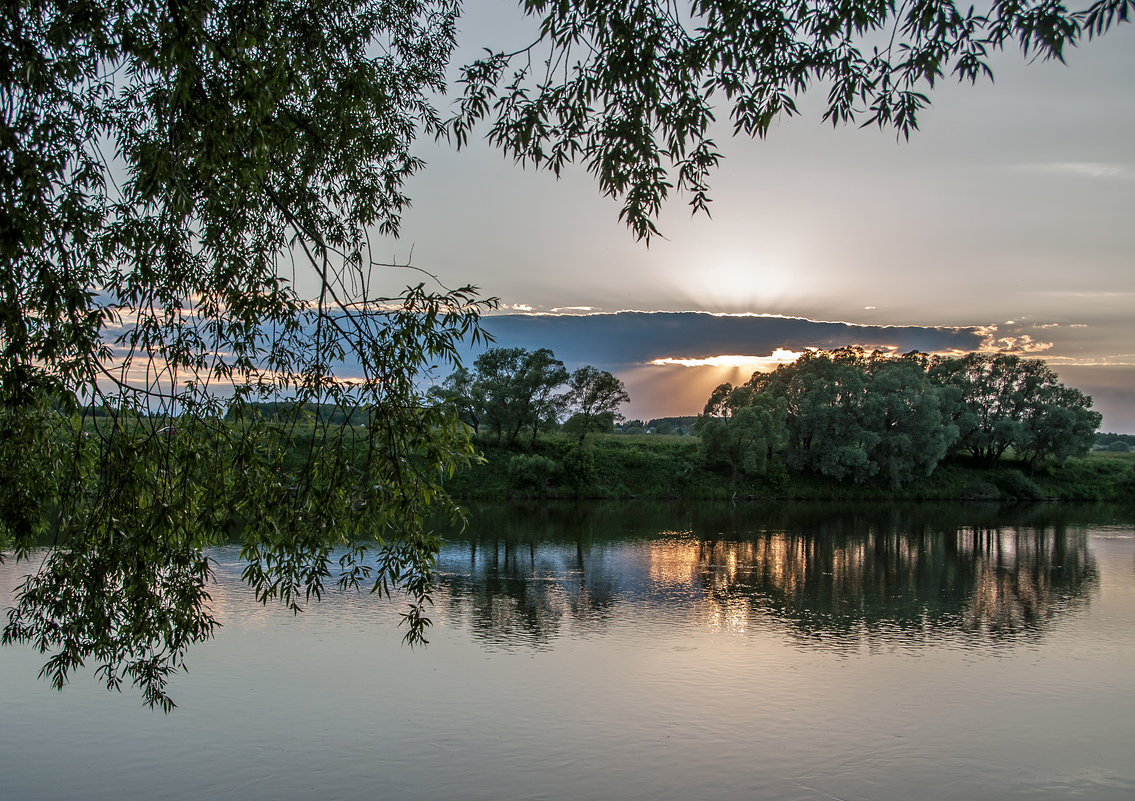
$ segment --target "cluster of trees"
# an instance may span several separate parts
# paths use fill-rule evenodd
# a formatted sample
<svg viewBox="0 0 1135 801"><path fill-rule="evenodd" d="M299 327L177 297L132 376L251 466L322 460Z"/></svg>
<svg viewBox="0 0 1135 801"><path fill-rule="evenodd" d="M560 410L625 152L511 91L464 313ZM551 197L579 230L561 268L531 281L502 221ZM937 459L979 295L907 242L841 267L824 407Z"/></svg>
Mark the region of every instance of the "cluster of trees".
<svg viewBox="0 0 1135 801"><path fill-rule="evenodd" d="M1092 447L1102 415L1091 410L1091 398L1062 384L1044 361L1003 354L970 354L957 358L912 353L896 358L852 348L830 351L812 351L770 373L757 373L744 385L721 384L713 391L696 426L707 458L728 465L735 483L741 474L764 475L776 465L859 482L876 476L896 487L931 473L945 456L955 450L967 453L979 464L991 468L1010 450L1031 468L1048 457L1062 463L1068 456L1084 454Z"/></svg>
<svg viewBox="0 0 1135 801"><path fill-rule="evenodd" d="M538 433L556 427L563 416L569 415L562 429L577 437L581 445L589 432L611 432L616 421L624 419L617 409L630 400L622 382L612 374L587 365L570 373L547 347L532 351L522 348L490 348L474 361L472 369L461 367L430 391L431 397L440 404L451 406L477 436L491 436L497 444L514 445L524 432L533 444Z"/></svg>

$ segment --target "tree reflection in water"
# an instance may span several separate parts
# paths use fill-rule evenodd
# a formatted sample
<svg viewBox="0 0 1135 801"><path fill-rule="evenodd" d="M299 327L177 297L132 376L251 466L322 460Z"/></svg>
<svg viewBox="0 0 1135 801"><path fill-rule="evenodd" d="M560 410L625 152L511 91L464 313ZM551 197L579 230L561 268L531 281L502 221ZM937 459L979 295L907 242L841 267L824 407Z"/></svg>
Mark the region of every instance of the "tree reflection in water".
<svg viewBox="0 0 1135 801"><path fill-rule="evenodd" d="M881 641L909 648L950 638L959 642L1010 642L1040 633L1052 618L1086 602L1098 578L1088 547L1087 528L1128 513L1103 507L1073 508L1045 505L1006 508L932 505L853 506L784 504L769 508L719 505L672 507L600 504L519 508L487 507L474 510L470 528L445 548L440 561L442 591L437 599L450 619L464 620L476 637L495 647L549 648L566 625L578 634L598 633L639 607L653 617L693 616L714 627L743 631L753 626L775 627L800 641L843 652Z"/></svg>

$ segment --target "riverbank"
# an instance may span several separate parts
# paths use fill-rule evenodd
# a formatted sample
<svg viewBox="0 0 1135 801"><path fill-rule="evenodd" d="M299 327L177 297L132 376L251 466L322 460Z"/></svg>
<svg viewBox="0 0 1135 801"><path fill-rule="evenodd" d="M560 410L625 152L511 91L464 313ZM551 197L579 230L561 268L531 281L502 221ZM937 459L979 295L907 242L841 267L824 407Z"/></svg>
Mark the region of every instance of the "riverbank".
<svg viewBox="0 0 1135 801"><path fill-rule="evenodd" d="M1135 454L1092 453L1084 457L1069 459L1063 466L1049 464L1032 471L1010 458L993 469L979 468L961 457L945 460L932 474L897 489L873 478L863 482L839 481L815 474L776 469L761 477L742 477L734 486L726 472L705 466L695 437L654 435L615 435L590 437L581 449L571 438L553 434L541 437L525 451L495 447L490 443L478 443L485 461L460 471L446 482L446 490L462 500L551 499L691 499L848 500L1083 501L1129 500L1135 496Z"/></svg>

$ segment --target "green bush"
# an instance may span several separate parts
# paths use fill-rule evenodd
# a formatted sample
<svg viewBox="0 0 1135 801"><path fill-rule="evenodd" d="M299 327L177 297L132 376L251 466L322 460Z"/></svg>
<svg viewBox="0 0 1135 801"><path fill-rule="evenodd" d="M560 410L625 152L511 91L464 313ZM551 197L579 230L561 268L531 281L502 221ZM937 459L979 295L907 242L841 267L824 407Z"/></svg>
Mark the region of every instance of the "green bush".
<svg viewBox="0 0 1135 801"><path fill-rule="evenodd" d="M563 460L564 482L574 495L587 495L593 490L596 476L596 468L594 456L590 449L576 447L569 450Z"/></svg>
<svg viewBox="0 0 1135 801"><path fill-rule="evenodd" d="M507 472L513 487L518 491L525 494L545 494L553 480L562 473L562 466L555 460L539 454L530 454L518 453L509 457L507 464Z"/></svg>
<svg viewBox="0 0 1135 801"><path fill-rule="evenodd" d="M1045 494L1036 483L1017 469L999 470L993 479L1005 497L1017 500L1044 500Z"/></svg>

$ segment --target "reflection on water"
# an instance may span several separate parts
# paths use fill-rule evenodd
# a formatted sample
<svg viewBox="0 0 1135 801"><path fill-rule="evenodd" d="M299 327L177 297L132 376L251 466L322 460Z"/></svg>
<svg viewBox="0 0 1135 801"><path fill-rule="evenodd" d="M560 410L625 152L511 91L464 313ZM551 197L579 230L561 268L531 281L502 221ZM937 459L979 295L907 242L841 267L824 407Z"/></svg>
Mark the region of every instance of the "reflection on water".
<svg viewBox="0 0 1135 801"><path fill-rule="evenodd" d="M386 797L409 801L506 799L768 801L956 799L1128 801L1135 797L1135 690L1130 679L1135 656L1135 509L1064 507L679 506L597 505L474 508L470 526L442 551L430 647L411 650L401 644L398 600L335 591L297 617L276 605L260 606L240 579L239 547L214 550L213 608L224 625L215 639L189 654L189 669L170 688L181 707L168 717L141 708L137 696L108 694L95 682L77 680L61 694L36 681L40 655L15 648L0 649L0 714L9 736L0 741L0 798L150 801L238 797L245 801ZM0 565L0 591L8 593L28 566Z"/></svg>
<svg viewBox="0 0 1135 801"><path fill-rule="evenodd" d="M466 621L476 637L498 646L548 647L566 624L576 633L598 633L613 623L613 608L647 608L698 620L706 626L742 632L753 626L778 627L799 640L838 650L885 639L910 647L951 636L962 643L1009 641L1041 632L1051 618L1084 602L1098 577L1088 546L1086 511L1047 506L1013 509L916 506L833 510L815 506L654 508L573 507L485 508L475 510L470 527L446 547L440 559L441 585L438 601L448 618Z"/></svg>

